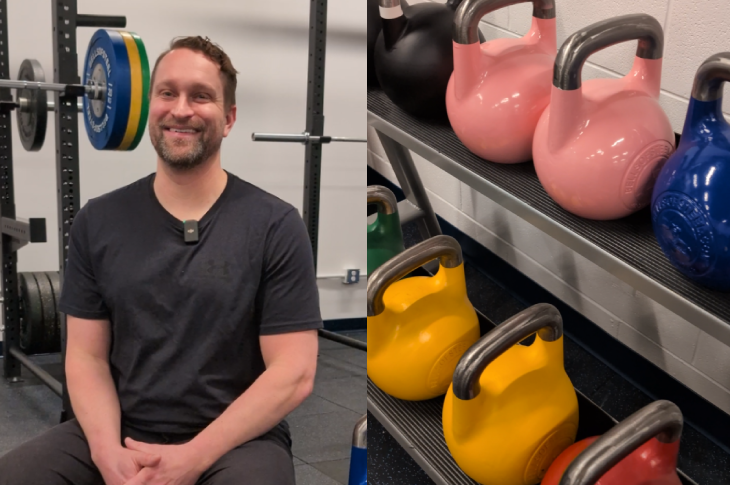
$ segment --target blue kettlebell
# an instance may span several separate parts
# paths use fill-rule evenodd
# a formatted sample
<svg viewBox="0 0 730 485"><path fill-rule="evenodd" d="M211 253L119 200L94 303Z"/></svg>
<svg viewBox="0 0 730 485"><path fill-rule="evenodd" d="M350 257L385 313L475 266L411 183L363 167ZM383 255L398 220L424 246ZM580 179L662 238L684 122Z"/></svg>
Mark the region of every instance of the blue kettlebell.
<svg viewBox="0 0 730 485"><path fill-rule="evenodd" d="M348 485L367 485L367 414L356 423L353 434L353 441L351 455Z"/></svg>
<svg viewBox="0 0 730 485"><path fill-rule="evenodd" d="M730 125L725 121L722 110L723 83L730 80L730 52L722 52L706 59L696 73L691 97L679 147L662 168L653 190L651 209L654 232L664 253L679 271L701 284L714 289L730 291Z"/></svg>

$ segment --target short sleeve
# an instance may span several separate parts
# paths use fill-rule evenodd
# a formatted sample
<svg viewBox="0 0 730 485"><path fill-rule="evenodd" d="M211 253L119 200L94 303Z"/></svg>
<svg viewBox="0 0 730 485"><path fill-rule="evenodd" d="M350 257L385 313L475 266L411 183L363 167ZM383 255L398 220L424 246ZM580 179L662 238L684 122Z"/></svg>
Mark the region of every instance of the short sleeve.
<svg viewBox="0 0 730 485"><path fill-rule="evenodd" d="M291 210L271 227L267 236L264 250L263 267L257 299L260 322L260 335L268 335L323 328L320 311L318 291L311 247L305 225L295 208Z"/></svg>
<svg viewBox="0 0 730 485"><path fill-rule="evenodd" d="M71 229L68 259L64 274L59 310L65 314L84 319L104 319L109 317L109 312L103 300L94 272L90 252L88 234L89 230L88 211L89 203L79 211L75 218Z"/></svg>

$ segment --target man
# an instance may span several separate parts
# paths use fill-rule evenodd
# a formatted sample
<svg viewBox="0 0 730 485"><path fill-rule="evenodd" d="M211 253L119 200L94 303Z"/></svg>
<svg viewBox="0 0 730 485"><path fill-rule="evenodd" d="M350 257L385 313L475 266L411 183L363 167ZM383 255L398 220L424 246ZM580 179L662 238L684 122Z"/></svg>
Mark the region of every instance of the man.
<svg viewBox="0 0 730 485"><path fill-rule="evenodd" d="M151 78L149 134L158 156L156 173L89 202L74 219L60 310L67 315L66 378L75 417L0 458L0 484L149 485L280 485L295 484L288 425L282 420L311 393L318 351L316 329L322 327L311 250L303 222L294 207L222 170L219 147L236 122L236 73L226 53L201 36L178 39L158 59Z"/></svg>

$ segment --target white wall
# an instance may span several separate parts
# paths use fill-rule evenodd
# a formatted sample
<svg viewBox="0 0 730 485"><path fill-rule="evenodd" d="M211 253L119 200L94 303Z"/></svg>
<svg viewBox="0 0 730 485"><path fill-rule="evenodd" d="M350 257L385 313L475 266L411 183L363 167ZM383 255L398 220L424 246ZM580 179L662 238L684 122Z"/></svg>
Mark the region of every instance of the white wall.
<svg viewBox="0 0 730 485"><path fill-rule="evenodd" d="M414 159L435 210L438 214L537 282L622 342L726 412L730 413L730 348L666 309L513 214L413 153ZM616 0L612 2L586 2L582 0L556 0L558 47L572 33L587 25L613 16L642 12L654 15L665 28L665 43L661 102L677 132L681 132L695 72L703 60L714 53L730 49L730 11L725 0L706 0L700 3L671 0ZM481 29L487 39L522 36L530 27L531 4L519 4L489 15L482 21ZM636 42L611 47L591 57L584 68L584 79L623 76L631 69ZM374 132L371 128L368 133L369 146L368 163L392 181L397 181Z"/></svg>
<svg viewBox="0 0 730 485"><path fill-rule="evenodd" d="M127 15L127 29L138 33L145 42L151 65L173 37L185 35L207 35L228 53L239 73L237 94L238 120L231 134L223 143L223 164L226 169L295 205L301 211L303 198L304 146L297 144L251 142L250 135L253 131L301 133L305 127L309 16L309 3L295 0L272 0L263 2L222 0L203 2L196 0L127 0L123 2L105 2L78 0L79 13ZM366 146L349 143L323 146L318 276L343 275L345 268L366 268L366 253L361 221L351 215L360 211L364 195ZM325 132L332 135L365 137L364 118L366 108L365 3L358 0L329 1L325 93ZM50 115L46 143L39 153L24 152L14 125L13 135L16 206L18 218L46 217L48 243L25 246L19 253L18 270L23 271L51 270L58 268L54 120ZM129 183L154 171L156 155L146 135L139 147L132 153L98 152L92 148L85 135L83 121L80 116L81 202ZM15 78L22 59L35 58L42 62L48 80L52 81L53 65L51 3L47 0L10 0L8 8L8 22L11 78ZM83 64L87 44L95 29L78 28L79 67Z"/></svg>

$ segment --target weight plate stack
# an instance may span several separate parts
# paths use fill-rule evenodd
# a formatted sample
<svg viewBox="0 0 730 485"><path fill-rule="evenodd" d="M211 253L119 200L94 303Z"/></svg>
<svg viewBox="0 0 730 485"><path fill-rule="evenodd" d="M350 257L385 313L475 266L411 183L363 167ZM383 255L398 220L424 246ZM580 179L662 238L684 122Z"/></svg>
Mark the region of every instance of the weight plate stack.
<svg viewBox="0 0 730 485"><path fill-rule="evenodd" d="M129 121L132 92L130 61L125 42L121 33L113 30L99 29L92 37L85 57L83 84L95 83L107 86L105 98L100 100L90 99L88 95L83 98L84 119L88 136L91 143L97 150L110 150L117 149L124 139Z"/></svg>
<svg viewBox="0 0 730 485"><path fill-rule="evenodd" d="M34 272L33 275L35 277L39 290L43 312L43 317L40 334L42 337L41 349L40 353L60 352L60 337L56 320L56 305L50 280L45 272Z"/></svg>
<svg viewBox="0 0 730 485"><path fill-rule="evenodd" d="M147 104L144 94L144 82L143 63L137 41L131 32L120 31L125 43L130 64L130 72L131 92L129 117L124 137L117 150L130 150L133 143L137 137L142 120L143 107Z"/></svg>
<svg viewBox="0 0 730 485"><path fill-rule="evenodd" d="M43 320L43 312L38 285L32 273L22 273L18 273L20 322L20 348L27 354L33 354L38 352L38 333L40 333Z"/></svg>
<svg viewBox="0 0 730 485"><path fill-rule="evenodd" d="M21 89L17 93L17 98L20 105L16 112L19 135L24 149L28 151L37 151L41 149L45 139L47 124L47 92L40 90ZM25 59L21 64L18 75L18 81L45 82L45 76L42 66L36 59Z"/></svg>
<svg viewBox="0 0 730 485"><path fill-rule="evenodd" d="M141 66L143 87L142 94L142 110L136 135L128 150L134 150L141 140L144 134L147 124L149 109L150 69L149 62L145 46L142 40L137 34L130 32L138 50Z"/></svg>
<svg viewBox="0 0 730 485"><path fill-rule="evenodd" d="M55 331L57 336L54 342L57 342L57 351L61 352L61 347L65 341L65 328L62 328L60 315L58 309L61 293L61 284L60 275L58 271L45 272L51 284L51 288L53 293L54 305L54 319Z"/></svg>
<svg viewBox="0 0 730 485"><path fill-rule="evenodd" d="M20 317L20 347L27 355L60 352L60 330L57 315L55 294L51 280L46 273L38 272L19 273Z"/></svg>

